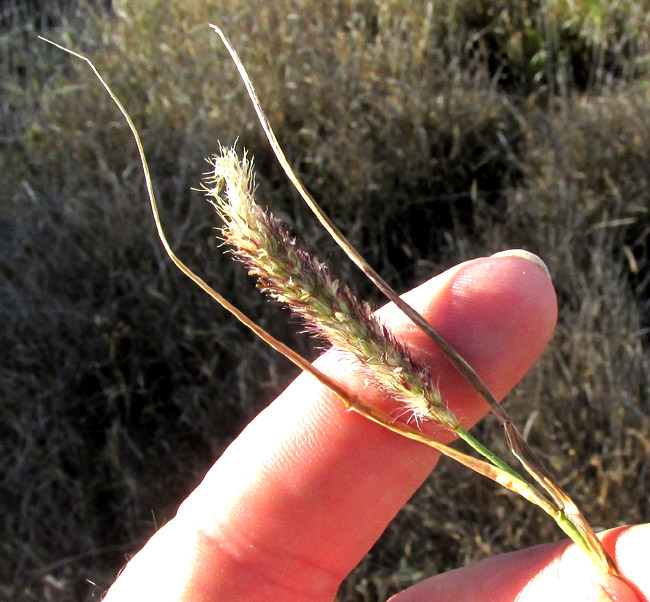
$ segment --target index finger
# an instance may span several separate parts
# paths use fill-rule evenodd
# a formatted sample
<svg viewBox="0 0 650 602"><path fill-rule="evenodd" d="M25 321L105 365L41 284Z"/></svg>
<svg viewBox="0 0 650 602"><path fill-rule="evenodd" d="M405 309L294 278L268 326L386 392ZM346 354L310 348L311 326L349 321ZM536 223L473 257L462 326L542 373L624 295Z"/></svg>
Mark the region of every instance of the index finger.
<svg viewBox="0 0 650 602"><path fill-rule="evenodd" d="M387 431L348 411L335 396L309 376L301 376L242 432L181 507L175 519L161 530L132 561L106 600L136 599L138 584L147 583L146 596L159 600L292 600L333 600L340 581L355 566L439 460L437 452ZM502 397L524 374L545 347L556 322L556 300L547 272L533 261L512 256L474 260L454 268L408 293L408 299L475 368L497 397ZM390 305L380 311L394 333L409 343L439 381L442 396L466 427L473 425L488 409L433 344ZM318 366L370 401L382 403L381 394L366 385L350 363L329 352L318 360Z"/></svg>

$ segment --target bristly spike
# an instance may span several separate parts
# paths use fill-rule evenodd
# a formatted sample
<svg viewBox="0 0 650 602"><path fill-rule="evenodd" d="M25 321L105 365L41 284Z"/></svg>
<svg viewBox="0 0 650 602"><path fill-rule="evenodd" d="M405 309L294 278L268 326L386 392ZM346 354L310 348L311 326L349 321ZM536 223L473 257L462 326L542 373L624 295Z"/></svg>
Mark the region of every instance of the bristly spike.
<svg viewBox="0 0 650 602"><path fill-rule="evenodd" d="M426 367L414 359L410 352L372 312L369 306L331 273L329 268L304 249L279 220L255 202L252 192L254 186L251 163L245 153L241 161L234 150L223 149L212 161L214 171L207 183L208 194L224 222L221 232L224 242L230 246L235 257L246 265L250 274L258 277L258 287L277 301L287 306L302 319L308 331L321 337L339 350L356 358L367 377L397 400L400 414L410 413L418 421L424 418L431 419L447 430L456 431L460 423L444 403Z"/></svg>

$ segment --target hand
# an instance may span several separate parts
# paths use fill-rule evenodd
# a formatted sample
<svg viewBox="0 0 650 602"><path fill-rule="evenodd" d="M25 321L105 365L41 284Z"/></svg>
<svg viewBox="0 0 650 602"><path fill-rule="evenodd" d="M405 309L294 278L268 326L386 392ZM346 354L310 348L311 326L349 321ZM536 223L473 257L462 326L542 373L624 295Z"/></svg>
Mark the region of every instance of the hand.
<svg viewBox="0 0 650 602"><path fill-rule="evenodd" d="M182 504L175 518L163 527L131 561L107 595L106 602L144 601L177 602L332 602L342 579L352 570L439 461L436 451L390 432L345 409L340 401L310 376L302 375L246 428L211 469L199 487ZM466 262L409 292L406 299L432 322L480 374L497 397L503 397L529 369L547 344L556 323L556 297L546 271L534 261L511 255ZM619 529L604 535L605 544L628 582L599 576L583 553L565 543L544 545L494 558L426 580L393 598L398 602L449 601L615 600L619 602L650 601L650 526ZM390 325L439 376L442 395L468 428L488 411L484 403L446 361L434 345L391 305L379 311ZM367 389L349 363L330 351L317 360L318 366L371 401L382 403L380 394ZM439 439L451 440L444 432Z"/></svg>

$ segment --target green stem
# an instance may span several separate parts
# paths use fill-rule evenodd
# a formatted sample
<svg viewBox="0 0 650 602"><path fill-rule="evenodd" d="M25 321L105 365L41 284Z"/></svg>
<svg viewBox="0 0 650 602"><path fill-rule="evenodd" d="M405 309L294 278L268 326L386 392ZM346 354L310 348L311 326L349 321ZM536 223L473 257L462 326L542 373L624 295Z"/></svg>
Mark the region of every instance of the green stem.
<svg viewBox="0 0 650 602"><path fill-rule="evenodd" d="M488 460L494 465L503 470L527 486L537 491L523 476L502 460L493 452L476 439L466 430L461 426L459 426L454 429L454 433L458 436L481 455Z"/></svg>
<svg viewBox="0 0 650 602"><path fill-rule="evenodd" d="M583 550L587 555L597 566L601 566L600 559L594 555L594 551L570 519L563 510L558 510L557 515L553 517L557 524L571 540Z"/></svg>
<svg viewBox="0 0 650 602"><path fill-rule="evenodd" d="M493 452L470 434L467 430L460 426L453 431L471 447L495 466L506 472L515 479L521 482L522 485L534 491L541 497L541 493L520 474L506 463ZM555 521L565 534L591 558L593 559L593 551L583 536L563 510L559 508L554 504L550 504L549 508L543 508ZM549 511L552 506L553 511Z"/></svg>

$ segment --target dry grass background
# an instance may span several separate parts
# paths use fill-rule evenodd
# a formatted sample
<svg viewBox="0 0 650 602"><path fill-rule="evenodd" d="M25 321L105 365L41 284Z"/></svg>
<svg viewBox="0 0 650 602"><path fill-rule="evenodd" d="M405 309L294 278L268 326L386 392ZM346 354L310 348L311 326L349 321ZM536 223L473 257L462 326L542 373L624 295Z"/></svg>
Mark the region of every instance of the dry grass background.
<svg viewBox="0 0 650 602"><path fill-rule="evenodd" d="M0 324L0 458L1 490L0 597L9 600L95 600L132 552L166 520L236 433L287 384L295 372L183 280L164 258L148 214L137 156L126 127L85 66L34 40L37 31L89 53L132 113L144 139L172 243L194 268L271 331L305 352L315 354L279 309L266 305L241 270L217 249L212 211L195 188L207 166L202 159L236 138L256 156L260 197L326 256L342 265L339 254L297 200L274 163L231 64L207 23L218 21L241 52L285 150L308 187L369 260L396 288L404 290L460 260L522 246L544 257L559 291L560 325L547 353L508 400L510 411L598 528L650 519L650 217L648 157L650 153L650 5L647 0L517 2L477 0L399 2L370 0L191 1L119 0L72 9L62 0L41 1L6 3L0 16L0 174ZM412 500L341 589L340 600L379 600L427 575L498 553L560 537L553 523L514 497L446 462ZM341 274L379 301L351 266ZM489 420L479 428L489 441L500 440L499 428Z"/></svg>

